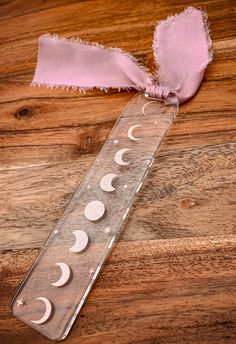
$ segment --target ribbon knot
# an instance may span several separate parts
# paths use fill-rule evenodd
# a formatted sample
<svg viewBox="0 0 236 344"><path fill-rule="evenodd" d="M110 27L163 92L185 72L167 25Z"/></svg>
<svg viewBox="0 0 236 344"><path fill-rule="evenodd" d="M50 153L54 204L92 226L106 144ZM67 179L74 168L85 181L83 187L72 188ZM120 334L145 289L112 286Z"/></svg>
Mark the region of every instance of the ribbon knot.
<svg viewBox="0 0 236 344"><path fill-rule="evenodd" d="M158 84L153 83L153 84L148 85L145 90L145 91L150 97L164 100L166 101L171 92L171 89L169 87L157 85Z"/></svg>
<svg viewBox="0 0 236 344"><path fill-rule="evenodd" d="M138 90L144 90L152 97L166 100L170 92L176 94L181 104L193 96L201 84L205 69L212 58L210 36L207 27L206 14L192 7L190 7L178 15L170 17L156 26L154 37L153 48L155 60L159 68L155 77L131 55L126 53L119 49L107 48L96 43L89 43L79 40L60 38L54 35L44 35L40 37L38 60L34 78L32 84L39 85L45 85L51 88L57 87L76 88L83 92L95 87L106 91L110 88L127 89L134 88ZM152 80L159 79L158 85Z"/></svg>

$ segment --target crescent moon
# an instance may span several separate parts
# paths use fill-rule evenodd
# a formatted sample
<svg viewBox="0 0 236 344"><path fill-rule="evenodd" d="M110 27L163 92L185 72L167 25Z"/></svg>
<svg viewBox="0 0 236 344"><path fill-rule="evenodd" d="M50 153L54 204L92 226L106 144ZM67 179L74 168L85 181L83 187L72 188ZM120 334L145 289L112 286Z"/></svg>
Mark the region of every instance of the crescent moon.
<svg viewBox="0 0 236 344"><path fill-rule="evenodd" d="M145 103L142 108L141 111L144 116L147 116L147 113L145 111L147 105L151 103L156 103L156 101L150 101L146 103Z"/></svg>
<svg viewBox="0 0 236 344"><path fill-rule="evenodd" d="M55 265L59 266L61 270L61 277L55 282L50 284L56 287L61 287L65 285L68 281L70 278L71 274L71 270L69 266L65 263L61 262L55 264Z"/></svg>
<svg viewBox="0 0 236 344"><path fill-rule="evenodd" d="M122 166L124 165L128 165L129 163L124 161L122 158L122 155L126 152L130 150L129 148L124 148L122 149L121 149L118 151L117 152L115 155L114 159L117 164Z"/></svg>
<svg viewBox="0 0 236 344"><path fill-rule="evenodd" d="M113 173L109 173L105 175L104 175L100 181L100 187L103 191L110 192L114 191L115 189L112 185L112 183L113 179L117 177L117 175Z"/></svg>
<svg viewBox="0 0 236 344"><path fill-rule="evenodd" d="M70 251L76 253L80 252L84 250L88 244L88 236L86 232L82 230L77 230L72 232L76 238L75 243L71 248L70 246Z"/></svg>
<svg viewBox="0 0 236 344"><path fill-rule="evenodd" d="M42 324L46 322L49 318L52 312L52 305L51 303L47 298L43 297L39 297L35 300L39 300L43 302L44 302L46 309L44 315L38 320L32 320L30 321L36 324Z"/></svg>
<svg viewBox="0 0 236 344"><path fill-rule="evenodd" d="M128 138L133 141L137 141L141 139L142 138L140 138L133 136L133 130L138 127L140 127L143 125L134 125L130 127L128 131Z"/></svg>

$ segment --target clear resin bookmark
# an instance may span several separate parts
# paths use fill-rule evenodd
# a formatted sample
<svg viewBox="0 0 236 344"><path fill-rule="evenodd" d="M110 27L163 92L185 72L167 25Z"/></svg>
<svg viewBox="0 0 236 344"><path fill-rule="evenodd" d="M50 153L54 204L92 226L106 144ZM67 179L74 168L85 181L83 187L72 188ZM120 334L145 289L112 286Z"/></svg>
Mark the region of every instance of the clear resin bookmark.
<svg viewBox="0 0 236 344"><path fill-rule="evenodd" d="M100 152L61 218L42 249L37 259L16 294L12 302L13 315L49 338L55 340L61 340L65 338L69 331L89 293L98 274L113 244L119 230L128 213L138 191L153 162L155 156L178 111L178 100L174 95L170 95L166 103L150 98L139 92L128 104L121 115Z"/></svg>

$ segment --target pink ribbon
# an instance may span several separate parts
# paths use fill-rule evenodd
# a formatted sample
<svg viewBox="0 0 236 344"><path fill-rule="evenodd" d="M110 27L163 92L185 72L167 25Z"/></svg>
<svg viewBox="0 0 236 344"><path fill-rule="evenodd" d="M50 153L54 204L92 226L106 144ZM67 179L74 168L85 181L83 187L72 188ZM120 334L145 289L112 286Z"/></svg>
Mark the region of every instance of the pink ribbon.
<svg viewBox="0 0 236 344"><path fill-rule="evenodd" d="M78 40L60 38L54 35L44 35L39 38L39 46L38 61L32 85L45 85L49 87L70 87L78 89L83 92L94 87L104 90L111 88L126 89L134 88L138 90L143 90L152 97L166 100L170 93L176 94L180 103L185 102L195 94L201 83L206 67L212 59L211 42L207 24L206 14L199 10L190 7L178 15L172 16L166 20L159 23L156 27L154 36L153 49L156 63L159 68L155 77L131 55L126 53L119 49L107 48L95 43L89 43Z"/></svg>

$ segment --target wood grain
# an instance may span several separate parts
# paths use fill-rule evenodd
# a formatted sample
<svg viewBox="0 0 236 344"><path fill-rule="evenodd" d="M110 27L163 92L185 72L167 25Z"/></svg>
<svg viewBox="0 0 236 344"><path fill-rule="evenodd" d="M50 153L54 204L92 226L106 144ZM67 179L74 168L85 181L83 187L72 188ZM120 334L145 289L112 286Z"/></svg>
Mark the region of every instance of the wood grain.
<svg viewBox="0 0 236 344"><path fill-rule="evenodd" d="M179 344L192 343L209 344L236 343L236 317L235 268L236 262L235 189L235 158L236 118L235 114L236 34L234 7L232 0L192 1L191 5L200 6L207 10L211 24L214 53L214 62L209 66L200 90L193 99L181 107L178 115L144 184L116 245L70 334L66 341L70 343L106 343ZM152 69L153 59L151 47L154 27L157 21L182 10L190 3L182 1L123 1L102 0L74 1L58 0L4 1L0 3L0 182L0 270L1 274L0 289L1 298L0 311L0 342L4 344L50 343L51 342L10 315L9 305L11 298L36 257L39 251L107 137L122 109L134 93L105 93L94 91L84 96L75 91L51 90L28 87L32 78L37 58L37 40L39 35L46 32L56 32L67 37L76 36L110 46L120 47L134 54L140 61Z"/></svg>

